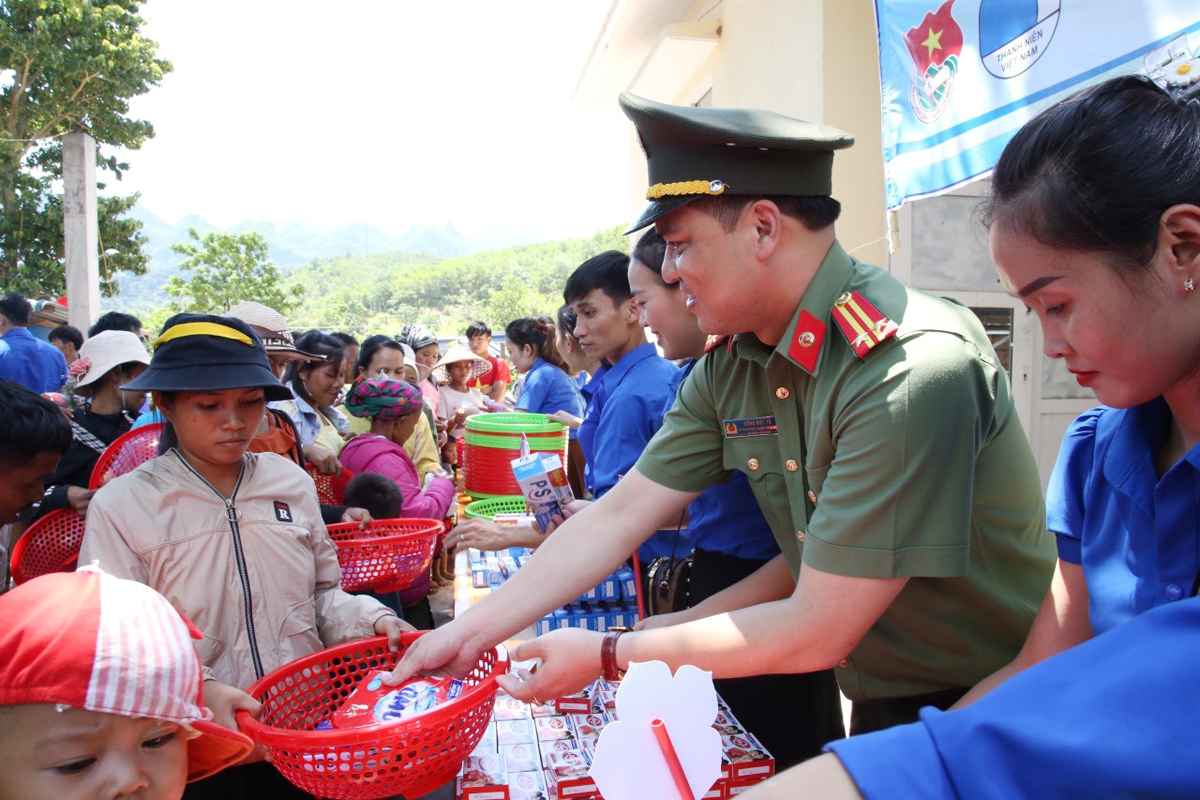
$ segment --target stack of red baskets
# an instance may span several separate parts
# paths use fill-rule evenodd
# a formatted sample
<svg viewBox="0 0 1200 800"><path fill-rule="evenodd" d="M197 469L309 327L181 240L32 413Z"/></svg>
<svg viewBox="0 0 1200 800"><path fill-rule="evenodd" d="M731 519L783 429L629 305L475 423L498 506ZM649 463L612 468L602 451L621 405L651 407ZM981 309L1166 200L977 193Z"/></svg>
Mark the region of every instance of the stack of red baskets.
<svg viewBox="0 0 1200 800"><path fill-rule="evenodd" d="M518 413L478 414L466 419L465 428L463 465L466 493L476 498L522 495L512 471L511 461L520 456L523 435L531 452L551 452L561 456L565 470L567 463L567 431L563 425L542 414Z"/></svg>
<svg viewBox="0 0 1200 800"><path fill-rule="evenodd" d="M88 489L98 489L114 478L130 472L145 462L157 457L159 443L165 427L164 423L155 423L131 429L114 440L101 455L92 471L89 482Z"/></svg>

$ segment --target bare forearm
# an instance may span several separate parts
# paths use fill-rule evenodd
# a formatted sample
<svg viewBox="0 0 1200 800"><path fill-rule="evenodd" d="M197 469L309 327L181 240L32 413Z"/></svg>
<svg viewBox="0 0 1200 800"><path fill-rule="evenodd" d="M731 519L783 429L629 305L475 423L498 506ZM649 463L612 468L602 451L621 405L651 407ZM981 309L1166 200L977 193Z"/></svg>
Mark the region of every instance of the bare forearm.
<svg viewBox="0 0 1200 800"><path fill-rule="evenodd" d="M774 558L750 575L728 588L706 599L688 611L688 617L693 620L787 598L794 592L796 584L786 560L782 554Z"/></svg>
<svg viewBox="0 0 1200 800"><path fill-rule="evenodd" d="M629 662L664 661L674 670L687 663L712 672L716 678L731 678L765 674L810 672L832 667L841 661L853 647L854 643L819 637L815 628L807 622L790 599L761 604L676 625L625 634L618 642L617 656L619 668L626 669Z"/></svg>
<svg viewBox="0 0 1200 800"><path fill-rule="evenodd" d="M746 800L801 800L805 798L818 798L822 800L856 800L862 796L847 772L834 754L823 754L788 770L760 784L745 794Z"/></svg>

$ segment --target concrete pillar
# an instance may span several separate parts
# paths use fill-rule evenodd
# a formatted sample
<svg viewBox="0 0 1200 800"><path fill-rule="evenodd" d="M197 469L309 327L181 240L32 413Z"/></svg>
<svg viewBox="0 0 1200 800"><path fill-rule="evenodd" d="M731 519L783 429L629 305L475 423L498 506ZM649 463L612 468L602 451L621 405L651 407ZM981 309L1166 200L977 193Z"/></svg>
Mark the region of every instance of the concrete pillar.
<svg viewBox="0 0 1200 800"><path fill-rule="evenodd" d="M63 138L63 195L66 283L69 323L85 333L99 314L99 247L96 168L96 142L90 135L82 132L71 132Z"/></svg>

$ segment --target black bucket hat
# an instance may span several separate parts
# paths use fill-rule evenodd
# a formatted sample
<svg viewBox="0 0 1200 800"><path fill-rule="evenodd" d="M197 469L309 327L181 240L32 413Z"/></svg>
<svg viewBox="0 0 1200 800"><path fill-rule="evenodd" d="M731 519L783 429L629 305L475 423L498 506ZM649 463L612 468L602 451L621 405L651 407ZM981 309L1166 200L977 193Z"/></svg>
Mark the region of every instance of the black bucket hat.
<svg viewBox="0 0 1200 800"><path fill-rule="evenodd" d="M148 368L137 378L120 388L141 391L212 391L234 389L263 388L266 400L273 401L294 399L292 392L275 378L260 336L248 325L239 319L213 315L182 313L168 319L154 343L155 349Z"/></svg>

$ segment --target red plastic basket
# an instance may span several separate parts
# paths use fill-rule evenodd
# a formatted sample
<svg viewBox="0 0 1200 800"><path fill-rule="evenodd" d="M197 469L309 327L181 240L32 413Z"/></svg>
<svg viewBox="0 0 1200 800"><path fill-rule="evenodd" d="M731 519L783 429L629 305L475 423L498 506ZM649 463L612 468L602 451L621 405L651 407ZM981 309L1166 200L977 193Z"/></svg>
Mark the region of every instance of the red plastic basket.
<svg viewBox="0 0 1200 800"><path fill-rule="evenodd" d="M342 574L342 588L347 591L362 591L391 592L406 589L430 565L439 537L443 531L443 522L438 520L409 518L405 519L373 520L364 530L358 522L341 523L328 526L329 534L335 545Z"/></svg>
<svg viewBox="0 0 1200 800"><path fill-rule="evenodd" d="M344 501L344 494L346 486L354 474L343 468L341 472L330 475L321 473L309 462L305 467L313 479L316 485L319 502L326 505L341 505Z"/></svg>
<svg viewBox="0 0 1200 800"><path fill-rule="evenodd" d="M18 540L11 555L10 566L14 581L19 584L44 574L56 572L70 572L75 570L85 528L84 518L72 508L63 508L50 512L32 524Z"/></svg>
<svg viewBox="0 0 1200 800"><path fill-rule="evenodd" d="M157 457L159 443L165 426L162 422L131 429L113 441L101 455L92 472L89 481L88 489L98 489L112 479L131 471L143 463Z"/></svg>
<svg viewBox="0 0 1200 800"><path fill-rule="evenodd" d="M464 681L464 691L458 698L416 717L399 722L342 730L312 730L319 722L329 719L372 669L391 669L405 650L422 632L405 634L401 653L389 653L386 637L360 640L320 651L272 671L253 684L247 692L264 705L259 721L240 711L237 722L244 733L267 749L274 765L291 783L319 797L337 800L370 800L402 794L412 799L428 793L450 781L482 737L491 717L496 689L495 677L508 671L508 658L503 646L485 653Z"/></svg>

